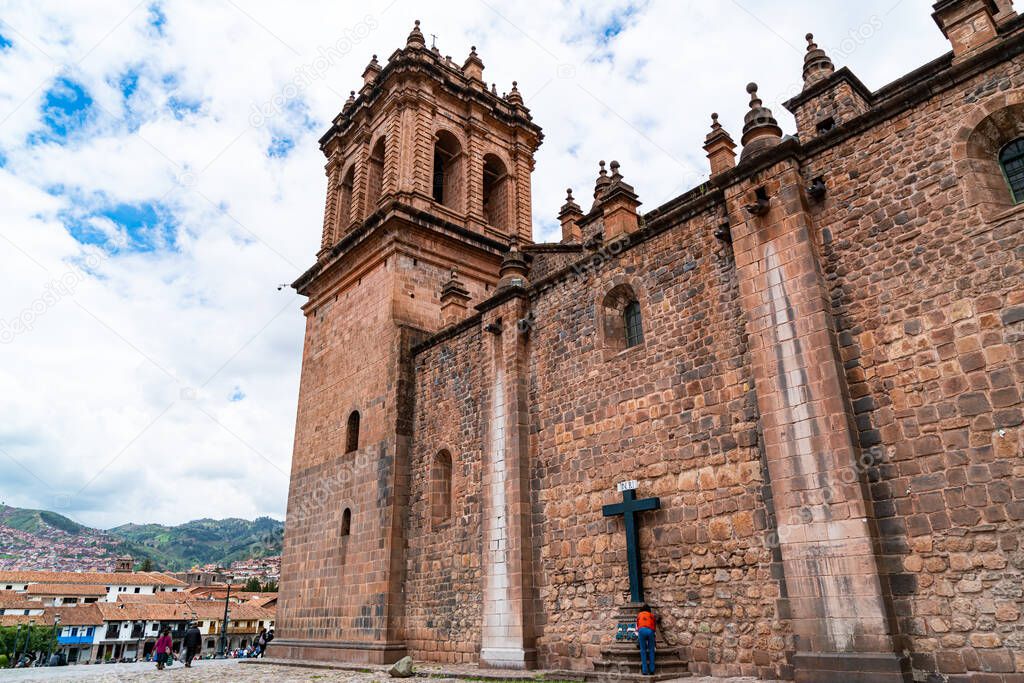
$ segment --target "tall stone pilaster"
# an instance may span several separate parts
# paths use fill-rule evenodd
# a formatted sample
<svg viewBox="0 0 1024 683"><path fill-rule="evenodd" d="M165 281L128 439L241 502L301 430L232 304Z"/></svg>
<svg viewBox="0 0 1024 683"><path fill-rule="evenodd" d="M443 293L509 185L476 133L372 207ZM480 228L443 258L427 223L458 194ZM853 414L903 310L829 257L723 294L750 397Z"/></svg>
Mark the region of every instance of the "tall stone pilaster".
<svg viewBox="0 0 1024 683"><path fill-rule="evenodd" d="M785 158L757 174L757 182L746 180L726 189L737 272L750 343L753 376L763 428L764 445L777 517L777 540L781 553L790 614L798 646L794 661L797 683L818 683L856 671L861 678L837 678L882 683L907 681L907 663L896 652L894 625L878 566L873 520L840 356L828 290L821 267L797 161Z"/></svg>
<svg viewBox="0 0 1024 683"><path fill-rule="evenodd" d="M489 333L488 404L485 409L485 441L483 483L484 516L483 547L484 596L480 659L481 666L518 669L531 668L537 664L534 644L535 604L533 595L528 458L529 419L527 403L528 381L528 335L522 332L519 322L529 315L529 303L522 285L503 287L505 293L497 296L499 303L483 313L483 327Z"/></svg>

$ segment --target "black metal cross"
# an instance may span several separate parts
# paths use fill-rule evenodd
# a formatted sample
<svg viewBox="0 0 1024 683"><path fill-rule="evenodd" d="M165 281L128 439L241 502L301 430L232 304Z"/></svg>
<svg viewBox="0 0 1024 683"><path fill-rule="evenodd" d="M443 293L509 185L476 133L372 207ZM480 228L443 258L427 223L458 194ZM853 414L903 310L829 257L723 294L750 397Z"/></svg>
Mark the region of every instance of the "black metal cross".
<svg viewBox="0 0 1024 683"><path fill-rule="evenodd" d="M604 506L602 510L604 517L622 515L624 519L627 545L627 557L631 596L632 603L640 603L644 602L640 556L637 513L647 511L660 509L660 501L658 497L636 500L636 490L622 490L623 502Z"/></svg>

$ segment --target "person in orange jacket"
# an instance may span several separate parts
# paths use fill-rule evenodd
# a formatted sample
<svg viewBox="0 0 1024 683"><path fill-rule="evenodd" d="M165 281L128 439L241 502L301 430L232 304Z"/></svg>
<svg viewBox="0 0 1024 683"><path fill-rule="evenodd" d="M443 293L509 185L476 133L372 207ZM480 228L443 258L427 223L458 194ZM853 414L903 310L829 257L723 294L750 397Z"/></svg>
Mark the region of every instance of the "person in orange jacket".
<svg viewBox="0 0 1024 683"><path fill-rule="evenodd" d="M653 676L655 672L655 643L656 619L650 607L645 603L638 614L636 623L641 657L641 667L643 675Z"/></svg>

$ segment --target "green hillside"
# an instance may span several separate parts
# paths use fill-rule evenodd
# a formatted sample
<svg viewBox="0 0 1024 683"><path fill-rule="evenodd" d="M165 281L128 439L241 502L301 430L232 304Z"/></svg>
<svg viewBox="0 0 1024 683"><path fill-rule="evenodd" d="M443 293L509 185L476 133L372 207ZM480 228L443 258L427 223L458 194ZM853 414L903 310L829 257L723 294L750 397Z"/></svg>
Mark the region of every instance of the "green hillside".
<svg viewBox="0 0 1024 683"><path fill-rule="evenodd" d="M261 517L251 521L235 518L219 520L201 519L174 526L154 524L127 524L107 530L92 529L55 512L0 506L0 525L30 534L37 544L73 541L77 544L98 548L111 557L130 555L135 559L137 567L148 558L154 569L172 571L186 570L195 565L211 563L227 565L234 561L280 554L284 523L268 517ZM24 541L12 539L10 553L17 554L18 548L27 546Z"/></svg>
<svg viewBox="0 0 1024 683"><path fill-rule="evenodd" d="M48 511L5 507L0 512L0 523L12 528L20 530L28 533L37 534L52 527L73 535L79 535L90 530L59 514Z"/></svg>
<svg viewBox="0 0 1024 683"><path fill-rule="evenodd" d="M280 554L283 523L268 517L262 517L252 521L234 518L220 520L206 519L194 520L174 527L156 524L128 524L110 529L109 533L123 539L126 543L147 553L157 562L157 557L166 558L178 566L187 568L197 564L216 563L225 565L237 560Z"/></svg>

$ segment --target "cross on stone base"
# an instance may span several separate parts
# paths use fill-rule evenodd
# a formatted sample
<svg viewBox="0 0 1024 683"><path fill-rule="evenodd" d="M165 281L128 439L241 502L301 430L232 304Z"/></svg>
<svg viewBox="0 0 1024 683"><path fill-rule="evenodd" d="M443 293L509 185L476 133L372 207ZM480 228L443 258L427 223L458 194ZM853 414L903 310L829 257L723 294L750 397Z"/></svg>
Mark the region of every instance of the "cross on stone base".
<svg viewBox="0 0 1024 683"><path fill-rule="evenodd" d="M622 515L624 519L627 545L627 558L631 598L631 602L640 604L644 602L639 542L637 513L641 512L660 509L660 499L656 497L638 500L636 497L635 482L627 482L631 487L620 485L623 498L622 502L603 506L602 510L605 517Z"/></svg>

